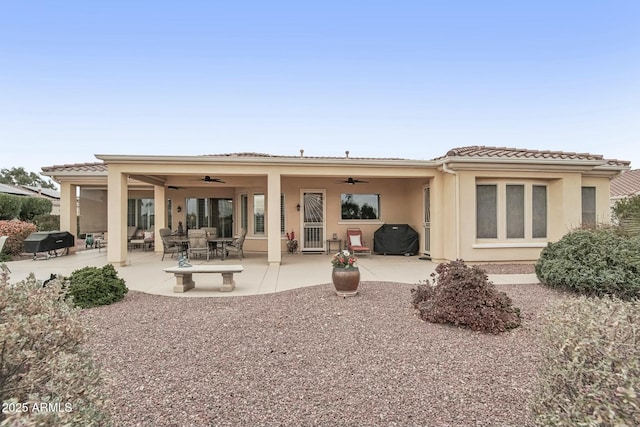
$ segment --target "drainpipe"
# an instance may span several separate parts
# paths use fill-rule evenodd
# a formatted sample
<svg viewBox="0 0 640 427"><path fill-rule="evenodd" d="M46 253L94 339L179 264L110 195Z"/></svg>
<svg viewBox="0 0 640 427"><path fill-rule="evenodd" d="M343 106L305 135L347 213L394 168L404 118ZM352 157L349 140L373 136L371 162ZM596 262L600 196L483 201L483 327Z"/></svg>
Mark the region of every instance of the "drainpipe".
<svg viewBox="0 0 640 427"><path fill-rule="evenodd" d="M448 167L448 162L446 161L442 163L443 172L451 174L455 176L455 214L454 218L455 224L455 251L456 259L460 259L460 215L459 208L460 210L459 195L459 176L456 171L453 170Z"/></svg>

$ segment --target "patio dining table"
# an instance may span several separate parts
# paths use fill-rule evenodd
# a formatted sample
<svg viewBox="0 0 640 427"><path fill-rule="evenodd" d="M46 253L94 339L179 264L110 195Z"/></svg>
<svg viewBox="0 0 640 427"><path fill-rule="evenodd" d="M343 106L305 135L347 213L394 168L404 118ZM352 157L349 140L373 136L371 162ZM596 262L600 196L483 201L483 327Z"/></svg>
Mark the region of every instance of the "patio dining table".
<svg viewBox="0 0 640 427"><path fill-rule="evenodd" d="M227 244L231 243L234 239L230 237L216 237L214 238L208 238L208 242L210 246L213 250L214 256L218 249L222 250L221 251L221 260L225 259L226 249Z"/></svg>
<svg viewBox="0 0 640 427"><path fill-rule="evenodd" d="M189 241L186 235L171 235L173 236L169 236L168 240L176 244L178 248L178 252L177 254L178 258L182 257L187 255L189 245Z"/></svg>

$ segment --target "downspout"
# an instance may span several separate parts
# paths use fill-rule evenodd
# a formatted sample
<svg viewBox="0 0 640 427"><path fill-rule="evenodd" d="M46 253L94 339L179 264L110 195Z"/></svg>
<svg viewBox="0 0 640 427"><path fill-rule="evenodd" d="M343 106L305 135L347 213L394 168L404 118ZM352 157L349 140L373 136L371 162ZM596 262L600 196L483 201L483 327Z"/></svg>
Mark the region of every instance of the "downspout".
<svg viewBox="0 0 640 427"><path fill-rule="evenodd" d="M455 213L454 217L455 227L455 258L460 260L460 218L459 187L459 176L456 171L453 170L448 167L448 162L444 161L442 164L443 172L451 174L455 176Z"/></svg>

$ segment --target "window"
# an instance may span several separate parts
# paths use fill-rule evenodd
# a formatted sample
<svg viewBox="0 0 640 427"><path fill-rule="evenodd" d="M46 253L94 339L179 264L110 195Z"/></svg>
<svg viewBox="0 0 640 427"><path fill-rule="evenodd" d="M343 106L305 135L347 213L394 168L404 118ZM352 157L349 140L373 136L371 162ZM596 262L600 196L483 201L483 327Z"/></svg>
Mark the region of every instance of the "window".
<svg viewBox="0 0 640 427"><path fill-rule="evenodd" d="M244 229L248 229L248 195L246 194L241 194L240 197L240 216L241 228Z"/></svg>
<svg viewBox="0 0 640 427"><path fill-rule="evenodd" d="M232 231L233 211L233 203L232 199L216 198L188 198L186 201L187 210L186 223L188 229L197 229L205 227L216 227L219 237L230 237L233 235Z"/></svg>
<svg viewBox="0 0 640 427"><path fill-rule="evenodd" d="M596 187L582 187L582 225L596 225Z"/></svg>
<svg viewBox="0 0 640 427"><path fill-rule="evenodd" d="M476 239L518 239L547 238L547 212L548 208L547 195L547 185L526 184L476 184Z"/></svg>
<svg viewBox="0 0 640 427"><path fill-rule="evenodd" d="M142 230L151 230L154 226L155 217L154 206L154 201L153 197L148 199L128 199L127 208L128 206L127 215L127 226L134 226Z"/></svg>
<svg viewBox="0 0 640 427"><path fill-rule="evenodd" d="M476 202L477 238L497 238L497 185L476 185Z"/></svg>
<svg viewBox="0 0 640 427"><path fill-rule="evenodd" d="M532 185L532 238L547 238L547 187L542 185Z"/></svg>
<svg viewBox="0 0 640 427"><path fill-rule="evenodd" d="M380 194L341 194L341 219L345 220L358 219L380 219Z"/></svg>
<svg viewBox="0 0 640 427"><path fill-rule="evenodd" d="M254 234L265 234L265 203L264 194L254 194L253 197L254 226Z"/></svg>
<svg viewBox="0 0 640 427"><path fill-rule="evenodd" d="M281 193L280 200L280 229L281 235L285 235L285 197L284 193Z"/></svg>
<svg viewBox="0 0 640 427"><path fill-rule="evenodd" d="M525 238L525 208L524 185L506 185L506 204L507 238Z"/></svg>

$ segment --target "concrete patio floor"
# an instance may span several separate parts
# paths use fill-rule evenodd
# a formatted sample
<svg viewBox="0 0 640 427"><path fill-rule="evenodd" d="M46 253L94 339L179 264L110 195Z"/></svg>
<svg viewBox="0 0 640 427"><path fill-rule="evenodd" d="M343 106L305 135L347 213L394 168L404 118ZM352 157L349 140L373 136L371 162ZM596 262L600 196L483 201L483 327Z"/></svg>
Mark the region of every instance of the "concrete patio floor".
<svg viewBox="0 0 640 427"><path fill-rule="evenodd" d="M184 293L173 293L174 275L164 272L163 269L177 265L177 259L166 256L163 262L161 253L139 251L130 251L126 266L116 268L129 289L152 294L179 297L223 297L265 294L331 282L331 255L323 254L283 254L281 264L277 266L270 266L264 253L247 253L244 259L240 260L236 257L230 257L223 261L219 259L209 260L197 258L188 261L192 264L241 264L244 268L243 273L233 275L237 286L233 292L218 292L223 280L220 274L196 274L192 277L195 282L195 288ZM361 274L361 281L384 281L416 284L429 278L437 264L414 256L359 255L358 264ZM79 251L70 255L38 260L34 259L6 262L11 271L11 280L12 284L27 277L29 273L34 273L38 280L46 280L53 274L70 275L73 271L86 266L103 267L107 262L106 251L93 249ZM534 274L497 274L488 276L495 284L522 284L539 282Z"/></svg>

